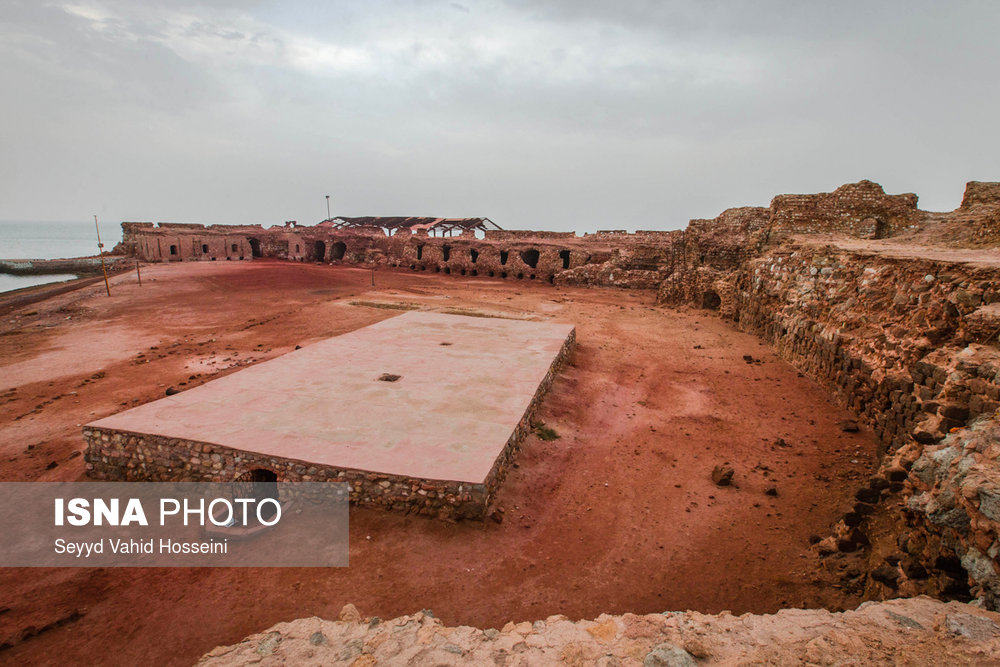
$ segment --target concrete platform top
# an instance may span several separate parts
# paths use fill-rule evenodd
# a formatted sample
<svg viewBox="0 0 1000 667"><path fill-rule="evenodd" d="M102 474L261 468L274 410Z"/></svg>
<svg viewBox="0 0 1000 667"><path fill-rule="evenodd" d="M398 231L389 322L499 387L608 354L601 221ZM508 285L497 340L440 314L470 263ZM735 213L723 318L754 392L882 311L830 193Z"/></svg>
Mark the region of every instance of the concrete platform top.
<svg viewBox="0 0 1000 667"><path fill-rule="evenodd" d="M88 426L199 441L261 454L337 467L425 479L483 483L523 415L574 326L568 324L448 315L414 311L323 341L188 390L94 422ZM384 374L400 376L396 381L379 380Z"/></svg>

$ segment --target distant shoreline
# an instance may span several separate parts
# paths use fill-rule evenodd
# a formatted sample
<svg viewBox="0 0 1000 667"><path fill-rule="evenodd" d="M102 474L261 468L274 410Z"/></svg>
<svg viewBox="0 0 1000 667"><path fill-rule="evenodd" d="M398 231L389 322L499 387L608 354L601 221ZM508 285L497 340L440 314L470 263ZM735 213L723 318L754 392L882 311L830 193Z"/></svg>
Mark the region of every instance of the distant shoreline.
<svg viewBox="0 0 1000 667"><path fill-rule="evenodd" d="M23 287L0 293L0 315L5 315L15 309L45 300L55 296L76 290L97 283L103 279L99 275L89 277L78 277L70 280Z"/></svg>

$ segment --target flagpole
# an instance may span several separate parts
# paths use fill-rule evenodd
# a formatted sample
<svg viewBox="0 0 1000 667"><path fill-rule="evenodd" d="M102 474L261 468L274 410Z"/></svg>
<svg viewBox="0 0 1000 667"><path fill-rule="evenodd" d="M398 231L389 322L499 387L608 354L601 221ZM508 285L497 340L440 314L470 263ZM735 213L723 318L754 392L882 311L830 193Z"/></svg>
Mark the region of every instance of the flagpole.
<svg viewBox="0 0 1000 667"><path fill-rule="evenodd" d="M107 273L104 260L103 249L103 244L101 241L97 215L95 213L94 217L95 223L95 227L97 234L98 245L100 254L101 267L106 287L107 295L111 296Z"/></svg>

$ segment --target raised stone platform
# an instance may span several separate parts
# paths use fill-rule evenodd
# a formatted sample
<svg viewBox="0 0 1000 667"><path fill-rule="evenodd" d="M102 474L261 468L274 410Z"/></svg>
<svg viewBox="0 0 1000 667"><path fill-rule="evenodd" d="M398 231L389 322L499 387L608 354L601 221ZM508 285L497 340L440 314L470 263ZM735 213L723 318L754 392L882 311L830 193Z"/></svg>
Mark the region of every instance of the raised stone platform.
<svg viewBox="0 0 1000 667"><path fill-rule="evenodd" d="M484 514L521 439L529 432L531 415L575 341L575 328L566 324L410 312L348 334L332 338L191 389L84 426L88 474L99 479L175 481L228 481L252 471L267 471L283 481L349 481L352 502L423 513L478 518Z"/></svg>

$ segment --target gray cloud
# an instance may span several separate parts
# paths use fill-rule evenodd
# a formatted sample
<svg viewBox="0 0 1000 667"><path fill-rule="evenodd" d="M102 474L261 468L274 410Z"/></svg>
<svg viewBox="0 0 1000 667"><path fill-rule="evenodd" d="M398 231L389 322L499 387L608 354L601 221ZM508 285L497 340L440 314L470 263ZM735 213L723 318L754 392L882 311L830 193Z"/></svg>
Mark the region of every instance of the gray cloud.
<svg viewBox="0 0 1000 667"><path fill-rule="evenodd" d="M872 178L893 192L916 190L927 209L956 207L966 179L998 179L993 115L1000 98L992 67L1000 55L993 33L1000 7L990 3L569 2L371 3L116 2L83 0L58 3L12 2L0 9L0 81L10 101L0 107L0 219L83 219L95 212L108 218L276 223L290 218L310 223L325 216L325 193L342 214L488 215L504 226L559 229L672 228L736 205L765 204L774 193L830 190L843 182Z"/></svg>

